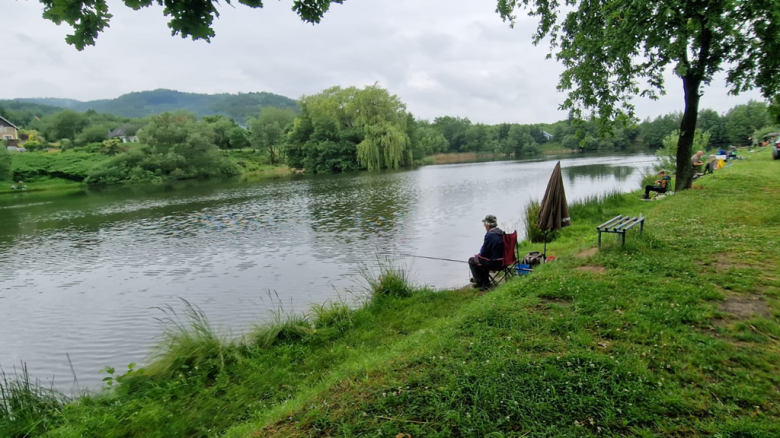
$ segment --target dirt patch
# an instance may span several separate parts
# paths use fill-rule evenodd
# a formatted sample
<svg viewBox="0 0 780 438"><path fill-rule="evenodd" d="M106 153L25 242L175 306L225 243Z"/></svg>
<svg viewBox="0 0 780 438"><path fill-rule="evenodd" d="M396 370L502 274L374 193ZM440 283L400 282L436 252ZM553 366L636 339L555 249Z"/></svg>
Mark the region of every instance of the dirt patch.
<svg viewBox="0 0 780 438"><path fill-rule="evenodd" d="M569 306L572 304L571 300L559 298L557 298L539 297L542 304L548 305L550 304L554 304L564 306Z"/></svg>
<svg viewBox="0 0 780 438"><path fill-rule="evenodd" d="M575 254L576 259L577 258L586 258L594 255L598 252L598 248L597 247L593 247L593 248L586 249L579 252Z"/></svg>
<svg viewBox="0 0 780 438"><path fill-rule="evenodd" d="M754 266L742 263L735 263L738 261L734 259L733 255L731 256L724 254L716 254L716 260L715 264L716 271L726 271L730 269L750 268Z"/></svg>
<svg viewBox="0 0 780 438"><path fill-rule="evenodd" d="M586 265L584 266L580 266L576 268L575 269L582 272L588 272L600 274L605 272L605 268L603 266L593 265Z"/></svg>
<svg viewBox="0 0 780 438"><path fill-rule="evenodd" d="M731 295L719 305L721 311L726 312L734 316L738 319L747 319L754 316L769 318L772 316L771 315L768 304L760 298L735 295Z"/></svg>

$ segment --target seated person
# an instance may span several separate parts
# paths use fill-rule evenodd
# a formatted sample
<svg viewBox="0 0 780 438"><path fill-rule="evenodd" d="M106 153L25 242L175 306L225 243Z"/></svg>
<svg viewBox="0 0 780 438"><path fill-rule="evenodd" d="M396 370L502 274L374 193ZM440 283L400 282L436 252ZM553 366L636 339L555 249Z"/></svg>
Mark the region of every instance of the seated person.
<svg viewBox="0 0 780 438"><path fill-rule="evenodd" d="M710 155L708 161L705 166L704 171L704 175L706 175L709 173L713 173L716 168L717 164L717 159L715 155Z"/></svg>
<svg viewBox="0 0 780 438"><path fill-rule="evenodd" d="M660 179L655 181L656 185L649 185L645 186L645 193L642 199L649 199L649 194L651 190L658 193L664 193L668 190L671 183L671 177L667 175L666 171L663 170L658 173Z"/></svg>
<svg viewBox="0 0 780 438"><path fill-rule="evenodd" d="M503 262L503 254L504 250L503 237L503 231L497 227L497 217L488 214L482 222L487 232L485 236L484 241L479 253L468 260L472 275L474 284L473 288L479 288L484 289L490 286L489 271L493 269L501 269Z"/></svg>

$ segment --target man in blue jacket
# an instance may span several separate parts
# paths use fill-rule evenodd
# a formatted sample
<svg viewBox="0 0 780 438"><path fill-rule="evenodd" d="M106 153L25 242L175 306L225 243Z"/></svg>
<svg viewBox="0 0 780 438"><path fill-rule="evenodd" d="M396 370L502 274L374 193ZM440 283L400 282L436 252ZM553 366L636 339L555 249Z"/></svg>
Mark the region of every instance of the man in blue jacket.
<svg viewBox="0 0 780 438"><path fill-rule="evenodd" d="M472 275L473 287L484 289L490 286L489 275L489 271L493 269L500 269L502 265L504 256L503 231L497 227L497 217L488 214L482 222L487 232L485 236L483 245L479 253L468 260Z"/></svg>

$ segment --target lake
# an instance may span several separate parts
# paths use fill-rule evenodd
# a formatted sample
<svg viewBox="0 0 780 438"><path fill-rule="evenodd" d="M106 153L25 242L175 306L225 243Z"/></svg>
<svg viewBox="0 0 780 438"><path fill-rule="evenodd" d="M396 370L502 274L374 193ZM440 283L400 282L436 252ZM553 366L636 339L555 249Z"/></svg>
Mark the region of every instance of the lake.
<svg viewBox="0 0 780 438"><path fill-rule="evenodd" d="M98 388L103 375L97 372L107 365L123 370L129 362L143 363L161 328L155 318L164 316L160 308L169 305L178 310L183 308L182 298L202 309L214 326L235 337L271 316L269 311L304 312L313 304L338 299L353 301L362 292L361 271L374 268L385 256L411 271L414 282L438 288L459 287L468 284L468 265L402 256L408 254L464 260L478 252L484 233L481 220L487 214L497 215L501 229L523 231L523 211L529 200L541 198L557 159L522 161L503 161L431 166L405 171L293 177L255 182L192 182L163 187L125 188L67 194L24 193L0 196L0 364L8 373L24 359L33 375L68 390L72 381L71 362L81 388ZM652 155L562 156L561 161L568 201L607 192L636 190L655 160Z"/></svg>

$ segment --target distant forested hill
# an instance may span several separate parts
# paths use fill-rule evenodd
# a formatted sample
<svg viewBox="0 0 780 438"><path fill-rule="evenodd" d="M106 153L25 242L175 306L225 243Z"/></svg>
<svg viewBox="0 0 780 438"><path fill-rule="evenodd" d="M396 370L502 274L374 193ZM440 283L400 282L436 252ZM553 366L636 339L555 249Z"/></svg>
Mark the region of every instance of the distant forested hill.
<svg viewBox="0 0 780 438"><path fill-rule="evenodd" d="M261 109L266 107L299 110L296 101L287 97L265 92L230 94L216 94L212 95L180 92L173 90L158 89L151 91L135 92L123 95L115 99L97 100L85 102L70 99L50 98L24 98L15 100L19 101L71 109L78 111L94 110L100 113L107 113L119 116L136 118L181 109L189 111L200 117L209 115L222 114L233 118L240 123L244 123L247 118L259 115ZM9 101L0 101L0 105L7 106Z"/></svg>

